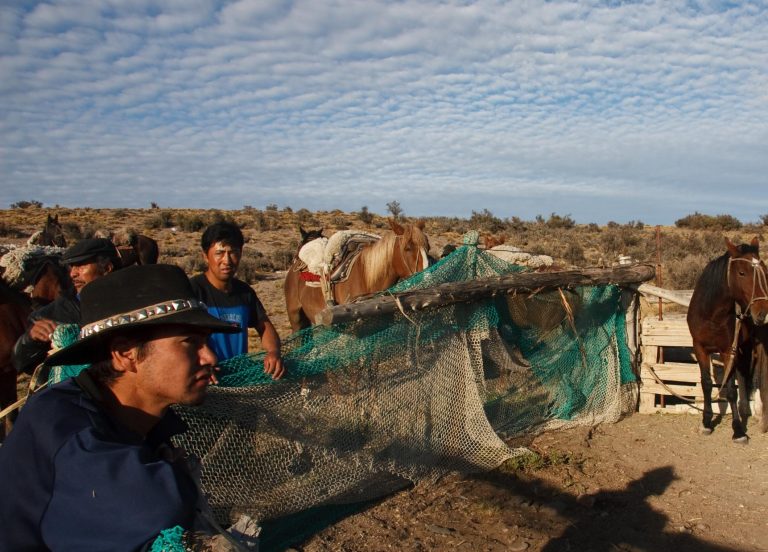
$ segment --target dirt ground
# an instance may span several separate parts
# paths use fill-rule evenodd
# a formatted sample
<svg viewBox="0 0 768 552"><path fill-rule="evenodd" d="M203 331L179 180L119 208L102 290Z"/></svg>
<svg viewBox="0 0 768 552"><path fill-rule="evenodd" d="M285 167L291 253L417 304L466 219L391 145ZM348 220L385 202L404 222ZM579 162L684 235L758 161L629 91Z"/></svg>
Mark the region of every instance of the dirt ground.
<svg viewBox="0 0 768 552"><path fill-rule="evenodd" d="M754 419L750 425L751 442L746 446L731 443L730 416L709 436L698 435L699 416L680 414L635 414L615 424L547 433L513 445L524 445L537 454L538 461L512 463L491 473L448 476L434 484L422 484L389 497L363 512L346 518L294 547L303 552L404 550L533 551L699 551L768 551L768 434L760 434ZM289 334L282 293L283 274L266 275L254 286L282 336Z"/></svg>
<svg viewBox="0 0 768 552"><path fill-rule="evenodd" d="M451 475L434 484L422 484L388 498L364 512L348 517L296 547L306 552L371 550L574 551L768 551L768 479L765 475L768 458L768 435L755 433L749 446L731 444L729 427L719 426L712 436L704 437L697 434L698 418L690 415L636 414L618 423L593 428L546 433L530 441L528 447L549 461L540 466L472 475Z"/></svg>

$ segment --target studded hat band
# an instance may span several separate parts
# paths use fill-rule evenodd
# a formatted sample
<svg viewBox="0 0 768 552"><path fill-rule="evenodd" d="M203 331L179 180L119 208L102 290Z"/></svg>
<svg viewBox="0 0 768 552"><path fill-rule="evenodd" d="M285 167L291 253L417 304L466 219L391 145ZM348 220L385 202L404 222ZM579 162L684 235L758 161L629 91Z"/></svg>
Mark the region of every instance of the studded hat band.
<svg viewBox="0 0 768 552"><path fill-rule="evenodd" d="M156 304L130 312L120 314L88 324L82 327L80 334L80 339L87 337L113 327L128 324L139 322L152 318L157 318L192 309L207 309L206 305L202 302L195 299L177 299Z"/></svg>

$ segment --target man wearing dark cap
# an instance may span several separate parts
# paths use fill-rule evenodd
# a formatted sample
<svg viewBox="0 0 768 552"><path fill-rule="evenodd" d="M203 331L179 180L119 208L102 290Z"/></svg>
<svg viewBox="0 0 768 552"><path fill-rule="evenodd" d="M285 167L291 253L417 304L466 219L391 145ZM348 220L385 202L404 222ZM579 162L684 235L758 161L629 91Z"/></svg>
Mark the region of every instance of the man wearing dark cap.
<svg viewBox="0 0 768 552"><path fill-rule="evenodd" d="M69 267L69 273L77 295L63 294L49 304L31 313L29 319L30 327L17 341L14 347L12 360L17 372L32 373L37 365L43 361L51 347L51 337L58 324L80 324L80 316L79 293L85 285L107 274L120 267L119 255L113 243L107 238L83 239L65 251L61 262Z"/></svg>
<svg viewBox="0 0 768 552"><path fill-rule="evenodd" d="M188 535L214 532L190 457L171 443L171 436L185 432L186 425L169 407L173 404L193 406L203 402L217 359L207 343L210 332L239 332L240 328L209 315L204 305L196 299L184 271L175 266L158 264L129 267L95 280L83 289L81 296L82 323L79 341L52 354L45 360L46 365L91 364L78 375L32 396L22 411L13 431L0 449L0 470L6 483L0 496L0 518L7 529L0 531L0 550L147 550L161 531L180 528Z"/></svg>

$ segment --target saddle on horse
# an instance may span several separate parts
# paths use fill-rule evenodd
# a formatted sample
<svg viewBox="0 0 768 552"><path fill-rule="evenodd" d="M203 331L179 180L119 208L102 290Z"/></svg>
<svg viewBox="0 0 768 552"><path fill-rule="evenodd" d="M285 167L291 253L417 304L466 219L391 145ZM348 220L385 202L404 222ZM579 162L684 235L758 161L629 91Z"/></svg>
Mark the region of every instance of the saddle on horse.
<svg viewBox="0 0 768 552"><path fill-rule="evenodd" d="M345 281L363 249L382 238L375 234L356 231L340 231L329 238L319 238L306 243L299 251L298 256L301 264L296 268L301 271L300 276L306 285L313 287L321 287L327 304L335 304L333 296L333 285Z"/></svg>

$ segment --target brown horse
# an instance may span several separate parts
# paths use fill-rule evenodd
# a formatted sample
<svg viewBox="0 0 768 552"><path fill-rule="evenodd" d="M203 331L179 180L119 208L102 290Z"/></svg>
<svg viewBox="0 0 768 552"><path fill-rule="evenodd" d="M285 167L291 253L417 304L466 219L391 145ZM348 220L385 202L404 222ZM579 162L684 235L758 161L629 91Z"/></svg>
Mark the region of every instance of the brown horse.
<svg viewBox="0 0 768 552"><path fill-rule="evenodd" d="M141 265L152 264L156 264L159 257L159 249L156 240L141 234L131 234L128 246L117 246L121 261L123 267L135 264Z"/></svg>
<svg viewBox="0 0 768 552"><path fill-rule="evenodd" d="M42 230L37 232L30 237L28 244L33 245L63 247L67 246L62 227L58 219L58 214L54 217L48 214L46 223Z"/></svg>
<svg viewBox="0 0 768 552"><path fill-rule="evenodd" d="M68 272L67 268L60 264L58 257L45 256L37 261L26 284L33 287L30 293L30 297L34 309L52 302L62 293L73 292L74 288Z"/></svg>
<svg viewBox="0 0 768 552"><path fill-rule="evenodd" d="M423 231L424 223L399 225L396 221L390 220L392 232L385 234L381 239L363 247L358 257L350 267L348 278L332 285L332 292L335 303L340 304L347 303L360 296L384 290L395 284L398 280L406 278L426 268L428 261L429 242ZM301 276L301 260L295 259L287 274L284 287L288 317L293 331L308 327L314 322L316 315L327 306L321 287L309 287Z"/></svg>
<svg viewBox="0 0 768 552"><path fill-rule="evenodd" d="M17 373L11 361L14 344L26 329L27 318L31 310L31 303L28 297L24 294L12 288L0 277L0 411L14 403L17 399ZM0 441L2 441L12 425L12 415L0 420Z"/></svg>
<svg viewBox="0 0 768 552"><path fill-rule="evenodd" d="M758 237L749 244L735 245L726 237L727 252L707 264L695 285L687 316L687 320L693 342L694 353L699 364L704 401L702 428L702 434L710 434L713 430L711 395L712 387L710 354L718 352L726 369L722 383L732 414L733 441L747 443L746 422L749 412L749 389L751 385L752 347L751 335L755 327L764 325L768 318L768 275L765 264L759 259ZM734 379L738 384L737 392Z"/></svg>

